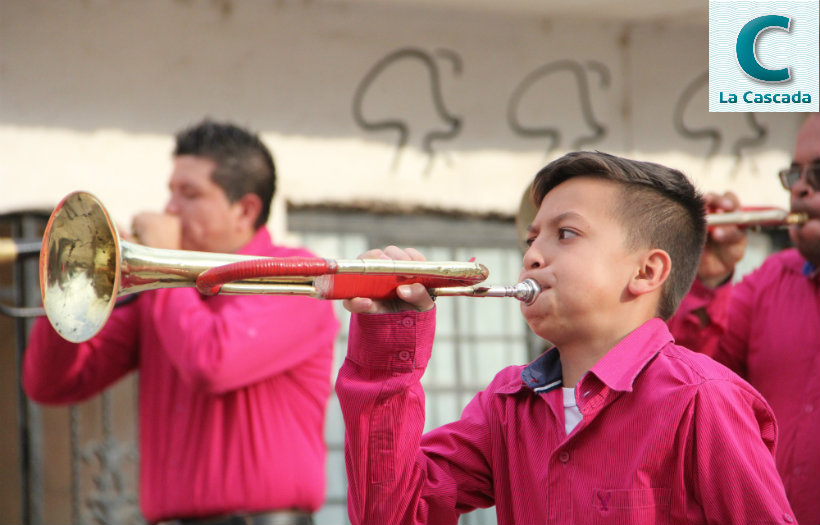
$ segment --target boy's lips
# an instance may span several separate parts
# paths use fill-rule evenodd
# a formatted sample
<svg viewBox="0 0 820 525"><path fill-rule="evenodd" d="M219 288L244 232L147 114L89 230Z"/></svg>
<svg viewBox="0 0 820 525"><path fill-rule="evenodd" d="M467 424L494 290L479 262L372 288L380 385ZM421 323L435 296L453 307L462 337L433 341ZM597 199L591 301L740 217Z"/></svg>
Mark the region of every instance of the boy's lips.
<svg viewBox="0 0 820 525"><path fill-rule="evenodd" d="M523 281L527 279L534 281L538 285L540 289L539 294L550 288L550 286L543 282L543 280L535 277L531 275L522 275L520 281Z"/></svg>

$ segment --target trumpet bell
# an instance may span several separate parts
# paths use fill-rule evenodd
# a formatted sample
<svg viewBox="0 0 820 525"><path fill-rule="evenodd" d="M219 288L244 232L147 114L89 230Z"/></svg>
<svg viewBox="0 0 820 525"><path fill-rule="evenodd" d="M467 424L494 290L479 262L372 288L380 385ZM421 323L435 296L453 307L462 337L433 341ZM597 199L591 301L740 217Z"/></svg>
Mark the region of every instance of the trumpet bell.
<svg viewBox="0 0 820 525"><path fill-rule="evenodd" d="M75 192L66 196L57 206L51 216L46 228L40 253L40 285L44 308L53 328L66 339L73 342L81 342L91 338L102 328L114 306L120 284L120 241L116 228L105 209L96 197L86 192Z"/></svg>

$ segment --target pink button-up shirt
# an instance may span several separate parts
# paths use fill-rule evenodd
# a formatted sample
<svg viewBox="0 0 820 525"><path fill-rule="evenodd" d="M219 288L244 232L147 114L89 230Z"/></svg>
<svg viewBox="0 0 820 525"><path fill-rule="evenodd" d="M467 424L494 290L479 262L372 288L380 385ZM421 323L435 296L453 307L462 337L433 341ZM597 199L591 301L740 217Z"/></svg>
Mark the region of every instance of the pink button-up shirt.
<svg viewBox="0 0 820 525"><path fill-rule="evenodd" d="M583 377L576 388L576 397L583 419L568 436L565 430L559 350L552 348L528 366L507 367L465 407L461 419L424 434L424 394L419 381L431 354L435 317L434 311L352 316L348 354L335 385L346 424L346 460L349 484L348 503L351 520L354 524L456 523L461 513L495 504L499 524L690 523L742 524L795 522L771 455L775 447L776 425L768 405L758 393L729 370L709 358L674 345L665 323L653 318L623 339Z"/></svg>
<svg viewBox="0 0 820 525"><path fill-rule="evenodd" d="M43 403L70 403L89 398L132 370L139 370L140 502L146 520L216 515L230 512L296 508L314 512L323 504L325 485L324 413L330 392L333 343L338 327L330 302L310 298L262 295L202 297L193 289L166 289L141 293L135 302L116 308L100 335L78 346L60 338L44 318L36 321L25 356L23 382L28 396ZM239 253L280 257L311 255L305 251L273 246L267 231L263 227Z"/></svg>
<svg viewBox="0 0 820 525"><path fill-rule="evenodd" d="M693 350L703 348L749 381L771 405L780 429L776 461L791 504L799 521L808 524L820 524L820 373L820 278L816 269L811 269L796 250L789 249L770 256L760 268L748 275L737 285L719 291L717 296L731 296L728 302L707 303L713 322L703 329L684 320L693 317L692 308L698 306L696 289L685 299L676 315L675 337L693 341Z"/></svg>

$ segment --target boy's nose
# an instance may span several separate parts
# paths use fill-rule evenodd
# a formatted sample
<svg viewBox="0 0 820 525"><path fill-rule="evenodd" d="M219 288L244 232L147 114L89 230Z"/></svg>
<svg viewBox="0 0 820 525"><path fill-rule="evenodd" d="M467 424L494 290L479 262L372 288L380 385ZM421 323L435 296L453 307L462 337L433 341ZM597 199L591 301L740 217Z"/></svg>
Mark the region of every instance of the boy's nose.
<svg viewBox="0 0 820 525"><path fill-rule="evenodd" d="M525 269L536 269L542 267L544 263L543 257L539 251L535 249L534 245L530 245L527 250L524 254L523 259L523 265Z"/></svg>

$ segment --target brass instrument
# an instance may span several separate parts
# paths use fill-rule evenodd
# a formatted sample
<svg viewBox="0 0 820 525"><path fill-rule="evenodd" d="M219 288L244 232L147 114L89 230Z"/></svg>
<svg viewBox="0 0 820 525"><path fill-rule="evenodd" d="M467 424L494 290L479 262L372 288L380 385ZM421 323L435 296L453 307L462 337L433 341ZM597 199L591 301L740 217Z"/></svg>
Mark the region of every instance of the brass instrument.
<svg viewBox="0 0 820 525"><path fill-rule="evenodd" d="M28 239L0 238L0 264L12 263L21 258L29 256L39 255L41 244L41 239Z"/></svg>
<svg viewBox="0 0 820 525"><path fill-rule="evenodd" d="M721 213L706 213L707 227L724 226L737 226L743 228L767 229L772 228L780 228L805 223L809 218L806 213L799 213L789 212L783 209L775 207L764 207L747 207L737 211ZM534 219L538 211L532 199L531 192L531 184L523 192L515 220L519 243L522 251L525 252L527 248L526 243L527 228Z"/></svg>
<svg viewBox="0 0 820 525"><path fill-rule="evenodd" d="M769 207L762 207L758 208L746 208L739 211L722 213L711 213L706 215L707 226L716 226L733 225L741 227L773 228L784 227L805 223L808 219L808 215L804 213L791 213L779 208Z"/></svg>
<svg viewBox="0 0 820 525"><path fill-rule="evenodd" d="M443 262L386 260L335 260L315 258L278 258L151 248L122 240L107 212L97 198L87 192L74 192L65 197L53 211L45 231L40 252L40 285L44 308L51 324L62 337L73 342L86 341L95 335L107 321L118 297L146 290L195 286L204 294L263 294L298 295L329 299L357 297L391 298L397 285L422 282L433 296L512 297L530 304L541 290L538 284L530 280L511 286L474 286L489 277L486 266L472 262Z"/></svg>
<svg viewBox="0 0 820 525"><path fill-rule="evenodd" d="M41 244L41 239L0 238L0 265L15 263L22 259L39 255ZM0 314L15 318L34 317L44 315L44 310L40 307L13 306L8 304L0 303Z"/></svg>

